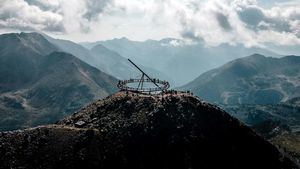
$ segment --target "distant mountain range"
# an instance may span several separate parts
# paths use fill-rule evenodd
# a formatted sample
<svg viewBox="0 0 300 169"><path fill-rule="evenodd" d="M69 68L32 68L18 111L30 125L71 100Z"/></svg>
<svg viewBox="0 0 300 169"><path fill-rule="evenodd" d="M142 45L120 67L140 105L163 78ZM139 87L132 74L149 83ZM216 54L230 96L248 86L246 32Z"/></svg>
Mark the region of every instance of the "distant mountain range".
<svg viewBox="0 0 300 169"><path fill-rule="evenodd" d="M191 44L188 44L182 40L169 38L158 41L154 40L149 40L141 42L137 41L132 41L126 38L119 39L116 39L104 41L100 41L91 43L80 43L89 49L99 44L101 44L107 48L116 52L123 56L134 60L138 63L145 66L150 67L164 73L175 82L173 87L183 85L193 80L201 74L235 59L250 55L254 53L259 53L268 56L277 56L279 55L266 49L257 47L247 48L242 45L233 46L224 44L216 47L206 47L203 43L199 42Z"/></svg>
<svg viewBox="0 0 300 169"><path fill-rule="evenodd" d="M248 57L237 59L226 64L218 68L209 71L201 75L193 81L182 87L181 89L190 90L195 94L204 99L210 102L214 102L224 104L274 104L292 99L300 96L300 57L296 56L288 56L279 58L266 57L262 55L256 54Z"/></svg>
<svg viewBox="0 0 300 169"><path fill-rule="evenodd" d="M100 70L115 77L119 79L126 79L133 78L142 76L140 72L128 62L128 60L115 51L110 50L102 45L97 45L90 49L85 48L78 44L67 40L55 39L47 35L43 34L44 37L58 48L63 51L71 54L77 57L90 65L95 67ZM172 82L172 79L163 73L151 68L141 65L139 65L142 69L152 77L160 78Z"/></svg>
<svg viewBox="0 0 300 169"><path fill-rule="evenodd" d="M140 78L141 76L141 72L134 67L128 60L116 52L113 51L108 49L102 45L98 44L91 49L90 52L97 62L96 67L120 79ZM150 77L154 78L158 78L162 79L167 80L172 83L172 79L163 73L151 68L143 66L144 65L139 65Z"/></svg>
<svg viewBox="0 0 300 169"><path fill-rule="evenodd" d="M85 44L87 48L71 41L56 39L46 35L37 33L22 33L18 34L6 34L0 35L1 44L0 49L0 113L2 126L11 126L1 130L20 128L49 122L73 111L94 99L102 98L116 91L115 85L118 79L136 78L141 74L129 63L125 57L131 58L136 62L152 77L169 80L173 85L183 83L194 76L199 75L205 70L256 50L269 55L277 55L267 50L258 48L246 48L239 46L232 46L222 45L218 47L210 48L205 47L201 43L188 45L183 41L176 39L165 39L158 41L150 40L143 42L131 41L125 38ZM265 57L258 54L232 61L218 68L206 72L180 89L189 90L206 100L223 104L264 104L281 102L299 96L299 57L291 56L278 59ZM172 79L177 79L177 83L173 83ZM56 113L47 114L52 111ZM41 109L43 113L38 113Z"/></svg>
<svg viewBox="0 0 300 169"><path fill-rule="evenodd" d="M93 100L103 98L117 91L116 87L117 79L87 64L76 57L70 54L62 52L59 48L47 40L41 34L35 33L13 33L0 35L0 118L0 130L9 130L53 122L74 111Z"/></svg>

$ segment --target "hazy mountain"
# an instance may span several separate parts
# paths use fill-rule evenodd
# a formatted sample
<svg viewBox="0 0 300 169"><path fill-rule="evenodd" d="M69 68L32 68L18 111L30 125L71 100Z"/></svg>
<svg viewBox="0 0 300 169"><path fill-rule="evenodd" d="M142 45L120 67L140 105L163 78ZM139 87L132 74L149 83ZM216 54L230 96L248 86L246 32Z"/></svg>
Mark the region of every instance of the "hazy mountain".
<svg viewBox="0 0 300 169"><path fill-rule="evenodd" d="M107 48L116 52L125 57L133 59L139 64L156 69L172 78L178 86L183 85L191 81L200 75L200 74L217 67L230 61L241 57L250 55L254 53L258 53L269 56L278 56L274 53L262 48L247 48L242 45L233 46L225 44L215 47L207 47L201 42L192 44L188 44L182 40L169 38L158 41L153 40L149 40L142 42L129 40L125 38L116 39L91 43L81 43L90 48L98 44L102 44Z"/></svg>
<svg viewBox="0 0 300 169"><path fill-rule="evenodd" d="M39 34L34 33L30 34L22 33L20 34L6 34L0 35L0 81L0 92L10 91L26 86L30 86L32 82L36 79L37 73L38 71L36 65L39 64L42 59L41 55L46 55L58 49L50 43Z"/></svg>
<svg viewBox="0 0 300 169"><path fill-rule="evenodd" d="M216 102L226 104L273 104L288 100L300 96L300 57L296 56L288 56L281 58L266 57L262 55L255 54L251 56L235 60L224 65L216 69L214 69L203 74L188 84L182 87L181 89L190 90L200 97L211 102Z"/></svg>
<svg viewBox="0 0 300 169"><path fill-rule="evenodd" d="M127 59L122 56L118 53L107 48L101 45L96 45L91 50L87 49L80 45L71 41L66 40L56 39L46 35L43 35L58 48L63 51L71 54L77 57L83 61L97 68L102 71L115 77L119 79L125 79L134 78L141 75L141 73L128 62ZM148 73L149 75L163 79L168 80L172 82L171 78L167 76L163 73L151 68L140 65L142 69Z"/></svg>
<svg viewBox="0 0 300 169"><path fill-rule="evenodd" d="M184 94L167 94L162 97L150 97L131 93L121 92L107 98L93 103L73 115L62 120L55 125L45 126L14 132L0 133L0 162L3 168L60 168L80 169L85 168L123 168L138 169L143 168L148 169L172 169L205 168L216 169L222 168L245 169L261 168L288 169L300 168L291 159L278 149L222 110L192 96Z"/></svg>
<svg viewBox="0 0 300 169"><path fill-rule="evenodd" d="M82 46L74 42L68 40L58 39L53 38L45 34L42 35L51 43L59 49L64 52L69 53L77 57L83 61L93 66L94 66L95 60L91 55L89 51L90 50L88 50ZM100 66L99 68L98 66L97 68L101 70Z"/></svg>
<svg viewBox="0 0 300 169"><path fill-rule="evenodd" d="M139 77L141 76L141 72L134 67L129 61L116 52L110 50L100 44L99 44L95 46L90 50L92 55L94 56L95 60L96 60L100 61L96 63L96 67L101 67L103 71L108 72L119 79L126 79ZM139 65L140 68L153 78L159 78L164 80L168 80L172 85L173 80L165 75L165 74L158 71L154 69L146 67L142 65Z"/></svg>
<svg viewBox="0 0 300 169"><path fill-rule="evenodd" d="M8 34L0 35L0 114L1 118L0 126L0 130L7 130L21 128L28 126L33 126L39 124L43 124L55 121L69 113L74 111L93 100L105 97L117 90L115 86L117 82L115 78L110 76L87 64L70 54L55 51L59 50L41 35L36 33L21 33L19 34Z"/></svg>

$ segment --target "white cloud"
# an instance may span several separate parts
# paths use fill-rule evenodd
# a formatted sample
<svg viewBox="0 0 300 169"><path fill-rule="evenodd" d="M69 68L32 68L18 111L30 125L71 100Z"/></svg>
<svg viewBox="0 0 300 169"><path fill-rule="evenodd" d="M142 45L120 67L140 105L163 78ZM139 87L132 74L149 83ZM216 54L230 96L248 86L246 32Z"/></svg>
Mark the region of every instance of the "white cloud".
<svg viewBox="0 0 300 169"><path fill-rule="evenodd" d="M44 11L39 8L36 6L32 6L22 0L1 0L0 5L0 28L7 28L25 30L38 30L47 31L60 32L64 31L63 22L62 24L63 18L63 16L59 14L49 11Z"/></svg>
<svg viewBox="0 0 300 169"><path fill-rule="evenodd" d="M0 0L0 29L29 30L35 30L53 32L60 32L60 37L80 41L91 41L125 36L133 40L160 39L166 37L180 38L197 41L203 41L209 46L215 46L223 43L236 44L243 44L246 46L261 46L267 43L272 43L282 45L288 45L299 44L300 30L300 1L296 0L287 2L277 0L269 1L272 6L267 8L260 6L260 0L153 0L132 0L128 1L120 0ZM265 5L268 2L264 0Z"/></svg>
<svg viewBox="0 0 300 169"><path fill-rule="evenodd" d="M288 45L299 44L299 22L300 18L299 11L300 4L291 6L288 5L266 9L259 7L257 2L254 0L237 0L233 1L225 0L210 0L210 1L201 6L198 11L191 16L184 18L183 31L182 35L188 35L194 38L198 38L205 41L209 45L218 45L222 43L229 43L234 44L241 43L247 46L260 46L268 42L283 45Z"/></svg>

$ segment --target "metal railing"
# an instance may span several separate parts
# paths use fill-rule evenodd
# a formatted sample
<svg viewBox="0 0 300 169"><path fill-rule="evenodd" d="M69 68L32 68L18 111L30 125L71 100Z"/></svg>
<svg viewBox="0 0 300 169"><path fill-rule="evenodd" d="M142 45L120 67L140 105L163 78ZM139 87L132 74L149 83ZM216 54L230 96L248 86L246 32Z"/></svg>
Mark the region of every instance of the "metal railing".
<svg viewBox="0 0 300 169"><path fill-rule="evenodd" d="M169 82L160 80L158 79L130 79L128 80L120 80L118 83L117 87L122 90L126 91L143 92L154 92L165 91L170 87ZM138 84L142 82L145 83L151 83L155 82L160 87L129 87L128 84Z"/></svg>

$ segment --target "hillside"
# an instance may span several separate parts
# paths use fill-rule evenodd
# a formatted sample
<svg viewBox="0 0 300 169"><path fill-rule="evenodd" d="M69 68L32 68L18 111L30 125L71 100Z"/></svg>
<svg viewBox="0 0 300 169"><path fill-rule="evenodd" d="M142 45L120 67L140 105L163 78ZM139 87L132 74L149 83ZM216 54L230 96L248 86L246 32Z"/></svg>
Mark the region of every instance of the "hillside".
<svg viewBox="0 0 300 169"><path fill-rule="evenodd" d="M283 149L296 159L297 159L297 162L300 163L300 134L299 132L297 133L287 133L281 134L271 138L270 140L273 144L278 146Z"/></svg>
<svg viewBox="0 0 300 169"><path fill-rule="evenodd" d="M223 104L274 104L292 99L300 96L300 57L296 56L288 56L281 58L266 57L262 55L255 54L245 58L237 59L220 67L207 72L201 75L193 81L182 87L181 89L190 90L199 96L210 102L215 102Z"/></svg>
<svg viewBox="0 0 300 169"><path fill-rule="evenodd" d="M76 110L93 100L105 97L117 90L115 86L118 80L83 62L70 54L54 51L60 51L56 47L46 40L42 35L35 33L22 33L20 34L5 34L0 36L1 47L0 52L0 131L7 130L17 129L40 124L44 124L53 122Z"/></svg>
<svg viewBox="0 0 300 169"><path fill-rule="evenodd" d="M218 108L189 95L184 94L157 96L137 95L132 93L120 92L105 99L93 103L74 114L60 121L56 125L44 126L20 131L1 133L0 142L0 162L3 168L16 168L20 167L27 168L104 168L128 168L132 169L139 168L175 169L194 168L252 168L259 168L286 169L299 168L296 164L272 145L257 135L250 129Z"/></svg>
<svg viewBox="0 0 300 169"><path fill-rule="evenodd" d="M295 98L284 103L272 104L257 104L227 105L221 104L220 106L227 112L233 116L237 118L252 128L258 133L271 142L275 145L282 148L286 150L289 154L298 159L298 162L300 162L300 146L298 141L300 137L300 106L299 102L300 98Z"/></svg>
<svg viewBox="0 0 300 169"><path fill-rule="evenodd" d="M287 102L275 104L245 104L229 105L219 104L220 108L221 107L233 116L237 118L248 125L252 126L269 120L275 121L279 121L284 124L286 124L290 126L296 130L300 130L299 126L300 122L300 104L296 104L293 100L299 100L299 98L295 98L295 99L287 101Z"/></svg>
<svg viewBox="0 0 300 169"><path fill-rule="evenodd" d="M30 86L33 81L37 78L37 70L36 65L40 63L44 55L47 55L58 49L50 43L39 34L33 33L31 34L21 33L19 34L6 34L0 35L0 92L15 90L21 87Z"/></svg>
<svg viewBox="0 0 300 169"><path fill-rule="evenodd" d="M42 34L45 38L46 39L55 46L61 51L68 53L69 53L75 56L81 60L93 66L95 66L92 64L96 62L95 61L94 58L93 58L88 50L82 46L74 42L68 40L60 39L56 39L49 36L45 34ZM99 70L103 70L102 69L98 67Z"/></svg>

